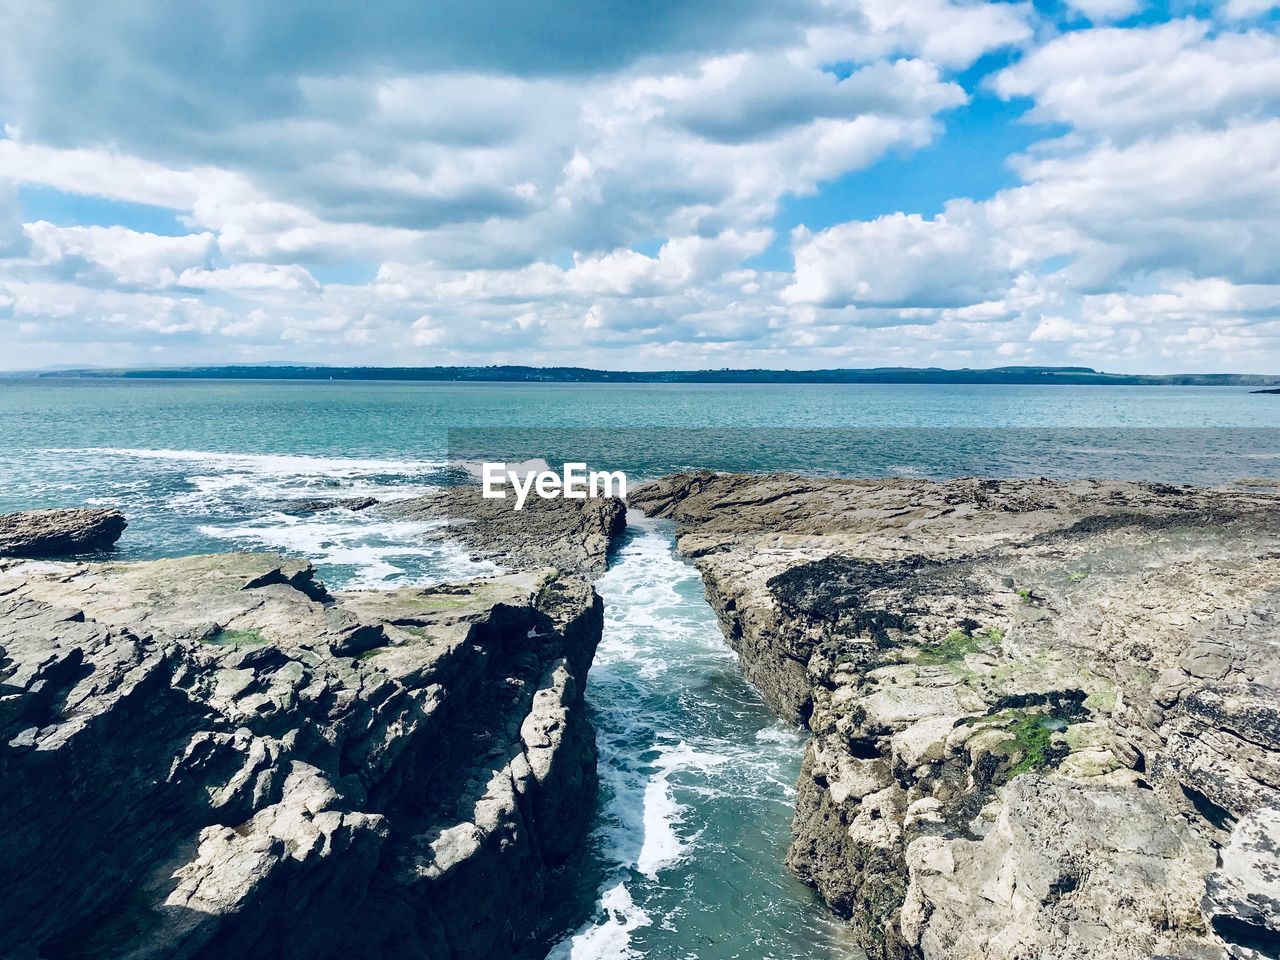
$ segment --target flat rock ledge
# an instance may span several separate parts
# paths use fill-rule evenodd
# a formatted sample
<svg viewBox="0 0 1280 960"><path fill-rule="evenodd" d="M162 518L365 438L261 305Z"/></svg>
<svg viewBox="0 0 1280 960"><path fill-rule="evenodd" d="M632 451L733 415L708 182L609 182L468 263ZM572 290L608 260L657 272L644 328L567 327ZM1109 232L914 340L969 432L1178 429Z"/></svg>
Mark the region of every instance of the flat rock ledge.
<svg viewBox="0 0 1280 960"><path fill-rule="evenodd" d="M789 866L850 922L863 948L873 958L1188 958L1250 960L1280 957L1280 496L1264 491L1227 492L1157 484L964 479L943 483L907 479L872 481L688 473L632 490L630 505L677 521L679 548L695 562L745 673L777 713L811 730L798 785Z"/></svg>
<svg viewBox="0 0 1280 960"><path fill-rule="evenodd" d="M122 512L111 509L76 508L72 509L46 509L0 515L0 557L61 558L109 550L114 546L128 524Z"/></svg>
<svg viewBox="0 0 1280 960"><path fill-rule="evenodd" d="M483 499L480 486L469 484L442 489L422 497L384 503L376 509L383 515L400 519L439 523L438 535L464 545L475 559L488 560L508 569L549 566L590 579L605 573L609 552L625 530L626 505L618 498L544 499L531 495L520 512L513 509L514 498Z"/></svg>
<svg viewBox="0 0 1280 960"><path fill-rule="evenodd" d="M431 588L330 594L307 564L261 554L231 554L137 563L0 562L0 817L7 826L0 872L0 955L19 960L156 960L174 958L403 958L441 960L522 956L537 945L595 805L595 745L582 697L586 674L601 633L602 603L585 581L543 569Z"/></svg>

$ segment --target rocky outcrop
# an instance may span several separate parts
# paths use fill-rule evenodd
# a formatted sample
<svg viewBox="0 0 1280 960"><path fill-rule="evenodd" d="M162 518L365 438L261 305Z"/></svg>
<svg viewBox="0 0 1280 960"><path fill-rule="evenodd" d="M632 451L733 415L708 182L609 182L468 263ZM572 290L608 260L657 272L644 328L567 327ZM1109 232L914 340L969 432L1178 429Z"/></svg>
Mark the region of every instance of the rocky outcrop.
<svg viewBox="0 0 1280 960"><path fill-rule="evenodd" d="M1244 817L1233 831L1230 841L1220 855L1220 865L1209 878L1203 909L1214 931L1236 946L1235 953L1242 957L1261 958L1274 956L1280 943L1280 870L1276 867L1280 854L1280 812L1273 808L1262 808Z"/></svg>
<svg viewBox="0 0 1280 960"><path fill-rule="evenodd" d="M513 510L514 499L484 499L479 485L470 484L442 489L422 497L390 502L378 508L386 517L440 523L439 535L465 545L474 557L493 561L505 569L544 565L591 578L605 572L609 550L624 531L626 508L621 500L611 497L575 499L529 497L520 511Z"/></svg>
<svg viewBox="0 0 1280 960"><path fill-rule="evenodd" d="M868 481L695 473L673 476L631 492L631 505L678 521L679 548L694 560L745 672L778 714L807 725L812 733L799 780L789 865L843 915L871 957L1002 958L1276 957L1279 856L1275 827L1280 803L1280 496L1262 491L1227 492L1168 485L1034 480Z"/></svg>
<svg viewBox="0 0 1280 960"><path fill-rule="evenodd" d="M127 525L124 515L115 509L76 509L52 509L28 511L0 516L0 557L61 558L112 549Z"/></svg>
<svg viewBox="0 0 1280 960"><path fill-rule="evenodd" d="M285 512L297 514L310 514L326 512L333 510L340 509L358 512L376 506L379 502L376 498L364 496L347 498L307 498L284 501L280 506Z"/></svg>
<svg viewBox="0 0 1280 960"><path fill-rule="evenodd" d="M544 569L432 588L330 594L305 564L269 555L235 554L125 564L0 563L0 816L8 828L0 874L0 956L19 958L319 958L399 957L432 960L518 956L536 949L561 876L588 825L595 788L594 739L583 704L583 685L602 625L602 603L585 582Z"/></svg>

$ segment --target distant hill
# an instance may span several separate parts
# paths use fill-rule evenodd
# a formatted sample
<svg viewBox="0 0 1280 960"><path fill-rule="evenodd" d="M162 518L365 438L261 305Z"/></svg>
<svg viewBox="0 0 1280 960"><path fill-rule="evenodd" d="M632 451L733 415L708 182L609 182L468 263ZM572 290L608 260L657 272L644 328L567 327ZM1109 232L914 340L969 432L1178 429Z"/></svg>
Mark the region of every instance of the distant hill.
<svg viewBox="0 0 1280 960"><path fill-rule="evenodd" d="M352 367L282 364L246 364L218 366L130 369L87 368L53 370L24 374L43 378L185 379L505 382L596 383L750 383L1021 384L1262 386L1280 385L1280 375L1208 374L1136 375L1107 373L1084 367L1009 366L984 369L961 369L886 367L858 369L796 370L732 369L685 371L607 371L576 367L491 366L477 367Z"/></svg>

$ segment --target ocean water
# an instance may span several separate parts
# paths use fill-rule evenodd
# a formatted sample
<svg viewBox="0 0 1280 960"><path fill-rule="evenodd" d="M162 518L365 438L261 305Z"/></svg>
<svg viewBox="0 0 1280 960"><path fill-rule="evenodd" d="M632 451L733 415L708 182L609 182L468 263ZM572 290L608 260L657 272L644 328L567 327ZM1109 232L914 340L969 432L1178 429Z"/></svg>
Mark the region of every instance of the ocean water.
<svg viewBox="0 0 1280 960"><path fill-rule="evenodd" d="M122 508L131 522L115 554L131 560L231 549L269 549L312 559L333 588L429 583L491 572L448 541L439 526L392 521L344 509L309 515L296 509L297 500L320 497L407 497L459 479L451 458L571 459L628 471L634 481L680 468L782 469L867 476L989 474L1129 477L1221 484L1243 476L1280 478L1280 398L1234 388L417 384L0 380L0 512L44 506L107 505ZM800 733L776 722L739 674L692 568L677 556L668 525L633 516L626 542L598 587L606 602L606 632L587 690L600 742L601 802L573 917L549 949L557 960L808 958L852 955L837 924L783 866L793 788L803 743Z"/></svg>
<svg viewBox="0 0 1280 960"><path fill-rule="evenodd" d="M676 554L669 523L631 516L627 537L612 568L596 585L606 604L605 634L587 686L600 750L601 810L591 844L599 879L599 898L588 921L552 949L551 960L609 960L626 957L794 960L854 956L850 943L811 892L783 870L794 791L804 740L800 732L777 721L742 678L705 599L697 572Z"/></svg>

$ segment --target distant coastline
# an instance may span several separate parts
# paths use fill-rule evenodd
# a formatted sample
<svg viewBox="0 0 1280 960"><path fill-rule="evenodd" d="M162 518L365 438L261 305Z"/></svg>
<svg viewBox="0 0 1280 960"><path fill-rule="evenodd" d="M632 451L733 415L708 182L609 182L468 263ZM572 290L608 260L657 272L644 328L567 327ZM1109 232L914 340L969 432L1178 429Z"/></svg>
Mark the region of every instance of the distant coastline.
<svg viewBox="0 0 1280 960"><path fill-rule="evenodd" d="M808 370L729 369L685 371L609 371L578 367L538 367L514 365L399 367L252 364L159 368L88 368L2 373L0 377L54 379L211 379L459 382L740 384L767 383L812 384L1005 384L1178 386L1280 386L1280 375L1214 373L1153 375L1108 373L1084 367L1011 366L982 369L958 369L891 367Z"/></svg>

